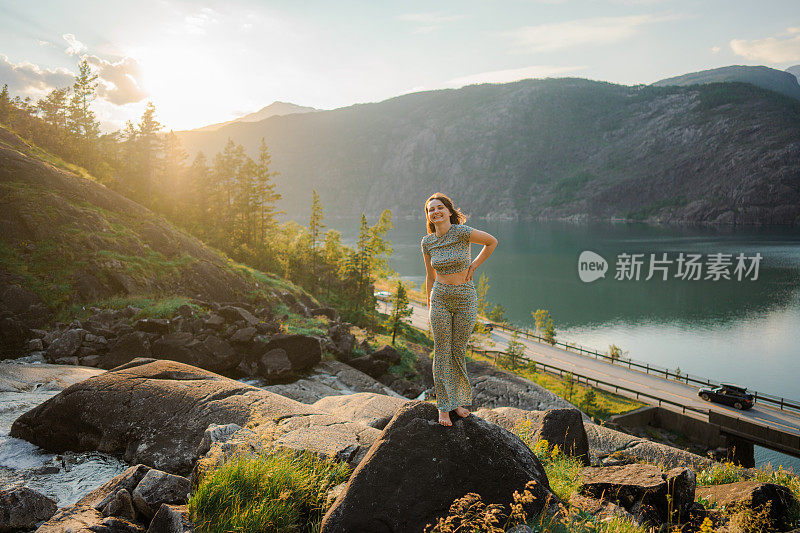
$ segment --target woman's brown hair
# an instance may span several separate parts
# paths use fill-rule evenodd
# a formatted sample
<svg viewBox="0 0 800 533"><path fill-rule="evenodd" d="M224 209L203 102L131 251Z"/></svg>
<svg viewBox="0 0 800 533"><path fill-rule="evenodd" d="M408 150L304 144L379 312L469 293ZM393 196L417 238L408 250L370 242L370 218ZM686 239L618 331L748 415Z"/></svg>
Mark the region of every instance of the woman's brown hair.
<svg viewBox="0 0 800 533"><path fill-rule="evenodd" d="M427 209L429 202L436 199L441 201L448 209L451 212L450 219L451 224L462 224L467 220L467 216L459 210L455 208L451 199L443 193L437 192L430 196L425 203L425 214L427 233L429 234L435 232L435 225L427 219Z"/></svg>

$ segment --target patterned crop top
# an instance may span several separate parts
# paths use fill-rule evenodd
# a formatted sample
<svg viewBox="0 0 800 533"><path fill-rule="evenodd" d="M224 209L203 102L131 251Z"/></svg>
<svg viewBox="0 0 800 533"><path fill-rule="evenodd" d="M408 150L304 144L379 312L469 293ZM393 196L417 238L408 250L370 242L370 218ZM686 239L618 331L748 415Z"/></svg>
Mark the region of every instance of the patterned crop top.
<svg viewBox="0 0 800 533"><path fill-rule="evenodd" d="M430 256L433 268L440 274L452 274L466 270L471 263L471 251L469 239L473 228L462 224L451 224L451 228L440 238L434 233L428 234L422 238L421 245L423 253Z"/></svg>

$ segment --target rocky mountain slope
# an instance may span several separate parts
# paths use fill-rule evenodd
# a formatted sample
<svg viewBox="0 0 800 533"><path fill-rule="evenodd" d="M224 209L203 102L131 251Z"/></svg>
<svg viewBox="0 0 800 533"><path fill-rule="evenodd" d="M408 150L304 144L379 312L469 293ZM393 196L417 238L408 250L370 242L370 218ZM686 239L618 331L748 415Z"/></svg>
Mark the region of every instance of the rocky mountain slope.
<svg viewBox="0 0 800 533"><path fill-rule="evenodd" d="M800 224L800 101L745 83L719 83L681 87L633 87L579 79L549 79L469 86L461 89L413 93L381 102L307 114L273 117L259 122L231 124L213 132L178 132L179 138L190 153L215 154L229 137L255 155L262 137L266 139L284 200L278 207L301 216L310 209L312 187L318 191L327 214L375 216L387 207L398 216L420 216L425 198L435 191L447 192L472 216L530 219L621 219L695 223Z"/></svg>
<svg viewBox="0 0 800 533"><path fill-rule="evenodd" d="M250 113L230 121L209 125L192 131L214 131L226 125L237 122L255 122L266 119L273 116L282 116L297 113L307 113L317 111L317 109L310 107L300 106L292 103L276 101L256 112Z"/></svg>
<svg viewBox="0 0 800 533"><path fill-rule="evenodd" d="M782 71L763 66L754 66L734 65L691 73L661 80L652 85L657 86L684 86L724 82L738 82L749 83L758 87L774 91L800 100L800 84L794 74L789 71Z"/></svg>
<svg viewBox="0 0 800 533"><path fill-rule="evenodd" d="M53 313L118 296L184 297L219 302L246 300L251 297L269 298L270 283L290 287L281 280L247 270L178 229L156 214L96 182L57 168L34 154L36 149L4 129L0 129L0 332L5 340L23 334L20 328L41 327L53 318Z"/></svg>

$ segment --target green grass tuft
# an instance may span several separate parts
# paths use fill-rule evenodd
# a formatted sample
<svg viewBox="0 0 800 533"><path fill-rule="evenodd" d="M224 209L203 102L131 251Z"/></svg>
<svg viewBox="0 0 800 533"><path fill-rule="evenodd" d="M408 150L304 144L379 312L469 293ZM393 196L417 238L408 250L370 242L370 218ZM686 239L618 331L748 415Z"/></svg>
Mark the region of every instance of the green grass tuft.
<svg viewBox="0 0 800 533"><path fill-rule="evenodd" d="M327 491L334 486L347 480L351 468L345 463L338 463L321 458L308 451L296 453L289 450L278 449L270 455L236 457L217 469L207 474L189 500L189 513L198 533L221 533L234 532L251 533L289 531L317 532L325 510L325 499Z"/></svg>

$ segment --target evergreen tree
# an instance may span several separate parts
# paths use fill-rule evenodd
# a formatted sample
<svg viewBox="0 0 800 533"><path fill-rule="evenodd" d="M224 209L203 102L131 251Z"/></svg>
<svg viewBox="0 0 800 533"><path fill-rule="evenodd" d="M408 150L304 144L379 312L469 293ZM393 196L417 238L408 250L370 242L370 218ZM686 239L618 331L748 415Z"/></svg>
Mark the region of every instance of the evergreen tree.
<svg viewBox="0 0 800 533"><path fill-rule="evenodd" d="M12 110L12 105L11 100L8 89L8 85L4 83L2 90L0 93L0 123L8 125L10 121Z"/></svg>
<svg viewBox="0 0 800 533"><path fill-rule="evenodd" d="M161 140L161 148L163 155L160 172L161 196L162 202L161 211L167 213L174 220L182 219L186 221L185 214L189 206L187 204L188 192L185 160L189 159L179 140L172 130Z"/></svg>
<svg viewBox="0 0 800 533"><path fill-rule="evenodd" d="M319 239L320 230L326 226L323 223L323 209L317 192L314 188L312 191L312 204L309 225L309 232L311 239L311 270L312 290L316 289L317 263L317 243Z"/></svg>
<svg viewBox="0 0 800 533"><path fill-rule="evenodd" d="M476 291L478 299L477 302L478 314L485 315L487 306L488 304L487 297L489 286L488 278L485 273L482 272L479 277L478 284L476 288Z"/></svg>
<svg viewBox="0 0 800 533"><path fill-rule="evenodd" d="M389 322L390 329L392 333L392 344L394 347L396 335L404 323L406 318L411 317L413 313L413 309L410 304L406 288L400 280L398 280L395 294L392 300L393 308Z"/></svg>
<svg viewBox="0 0 800 533"><path fill-rule="evenodd" d="M137 130L137 144L139 159L138 169L141 174L141 180L143 187L140 192L143 202L148 206L152 205L157 173L160 165L159 158L161 145L158 134L163 126L155 119L155 107L152 102L148 102Z"/></svg>
<svg viewBox="0 0 800 533"><path fill-rule="evenodd" d="M264 138L262 136L259 152L258 162L256 174L256 189L257 205L259 212L258 225L258 229L260 236L260 244L262 245L266 242L267 236L267 232L277 224L275 216L282 212L276 210L275 205L283 196L275 191L276 183L271 179L279 173L270 170L271 158Z"/></svg>
<svg viewBox="0 0 800 533"><path fill-rule="evenodd" d="M514 330L506 351L507 353L510 368L514 370L518 368L524 354L524 344L519 341L518 332Z"/></svg>

